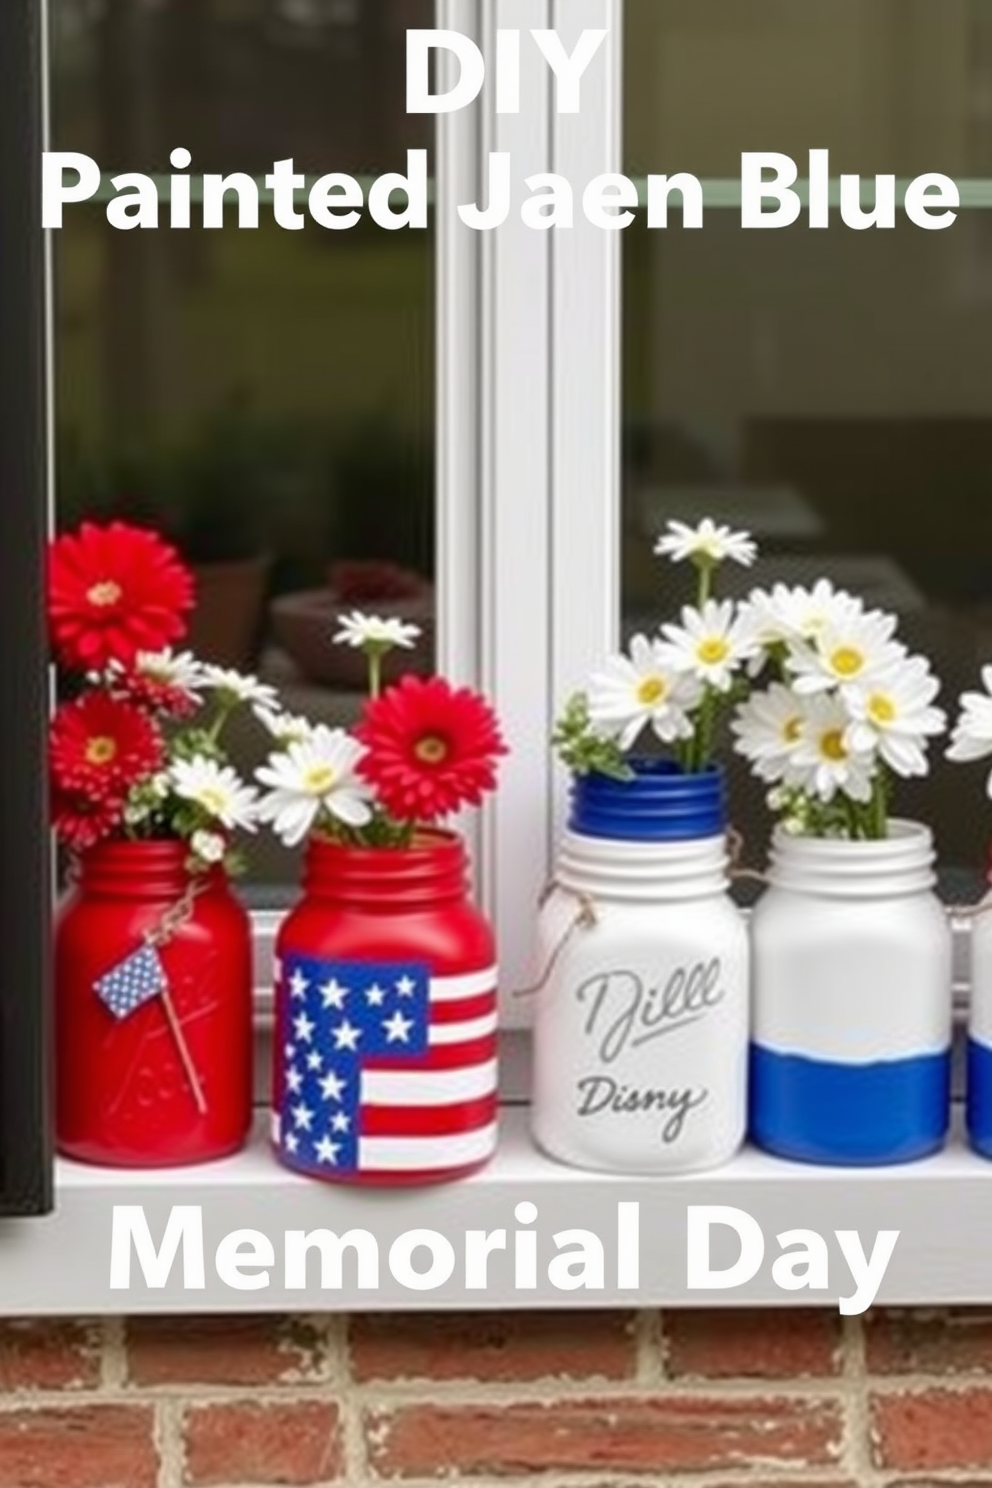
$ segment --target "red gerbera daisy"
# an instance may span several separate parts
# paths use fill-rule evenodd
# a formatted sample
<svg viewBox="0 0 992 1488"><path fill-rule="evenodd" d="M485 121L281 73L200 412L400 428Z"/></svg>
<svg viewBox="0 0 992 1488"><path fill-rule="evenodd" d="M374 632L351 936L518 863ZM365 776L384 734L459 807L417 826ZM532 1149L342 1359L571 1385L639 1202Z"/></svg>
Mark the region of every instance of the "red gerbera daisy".
<svg viewBox="0 0 992 1488"><path fill-rule="evenodd" d="M442 678L425 679L409 675L368 704L355 734L368 750L357 768L374 788L380 805L393 817L401 821L432 822L467 805L478 804L483 794L496 786L496 759L507 752L493 710L485 699L468 689L455 689Z"/></svg>
<svg viewBox="0 0 992 1488"><path fill-rule="evenodd" d="M65 664L84 670L104 670L112 661L128 667L139 651L158 651L186 633L185 613L193 606L193 579L173 548L152 531L118 522L103 526L84 522L77 532L60 536L50 544L48 568L49 621L53 643Z"/></svg>
<svg viewBox="0 0 992 1488"><path fill-rule="evenodd" d="M121 825L122 801L118 799L102 801L56 790L53 794L52 807L52 821L60 841L72 852L84 852L111 835Z"/></svg>
<svg viewBox="0 0 992 1488"><path fill-rule="evenodd" d="M154 722L139 708L94 690L59 708L52 722L50 736L50 762L54 786L63 793L78 793L95 802L121 801L134 784L159 768L164 760L164 742Z"/></svg>

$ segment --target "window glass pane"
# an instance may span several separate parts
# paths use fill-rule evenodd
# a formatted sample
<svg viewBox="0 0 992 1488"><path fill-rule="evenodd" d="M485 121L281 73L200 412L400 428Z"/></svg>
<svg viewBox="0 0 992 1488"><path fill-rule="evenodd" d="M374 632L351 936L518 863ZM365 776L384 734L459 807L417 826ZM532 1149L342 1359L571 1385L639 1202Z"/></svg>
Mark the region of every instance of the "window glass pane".
<svg viewBox="0 0 992 1488"><path fill-rule="evenodd" d="M647 231L642 220L625 234L625 387L624 622L628 633L685 599L678 571L651 556L655 537L668 519L714 516L752 530L766 555L757 570L725 575L729 583L807 582L824 573L879 606L897 611L906 642L929 655L945 684L942 700L950 710L992 655L992 211L971 209L948 231L924 232L900 218L894 231L850 231L835 216L830 230L742 231L737 206L707 207L703 230L684 231L677 213L668 229ZM991 11L980 3L844 0L828 7L714 0L627 0L629 171L675 169L736 179L743 148L802 151L829 144L847 170L992 175L987 123L992 96ZM979 868L987 850L982 769L946 764L938 746L931 780L900 786L895 810L934 821L944 862ZM734 768L738 823L757 857L768 826L761 796Z"/></svg>
<svg viewBox="0 0 992 1488"><path fill-rule="evenodd" d="M60 524L120 510L165 528L197 570L200 594L191 639L201 654L284 684L289 709L337 723L354 719L363 680L360 656L329 643L335 615L346 606L416 617L426 635L412 662L427 670L433 662L434 402L434 230L386 232L373 223L334 233L308 221L302 232L280 229L263 201L257 230L238 230L234 206L223 231L119 231L108 226L102 204L66 208L64 229L56 235L58 486ZM101 0L54 0L54 146L93 153L103 167L168 174L168 150L181 144L193 152L193 167L262 174L288 155L309 174L341 170L368 175L406 168L406 148L428 144L424 126L403 113L404 28L431 24L431 0ZM252 854L256 879L293 876L295 863L260 838ZM246 768L263 747L246 739L239 752Z"/></svg>
<svg viewBox="0 0 992 1488"><path fill-rule="evenodd" d="M913 175L936 169L952 175L983 175L989 162L988 117L992 84L992 14L983 0L836 0L828 4L796 3L792 0L625 0L626 167L631 174L682 170L716 178L737 178L741 151L781 151L802 162L811 148L830 150L833 171Z"/></svg>

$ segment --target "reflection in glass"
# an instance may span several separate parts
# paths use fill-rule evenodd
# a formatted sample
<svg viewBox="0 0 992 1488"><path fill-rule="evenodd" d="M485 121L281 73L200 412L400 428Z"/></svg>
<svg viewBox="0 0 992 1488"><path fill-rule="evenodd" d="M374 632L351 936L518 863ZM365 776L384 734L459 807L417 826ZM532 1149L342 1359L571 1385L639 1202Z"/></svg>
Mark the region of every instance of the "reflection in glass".
<svg viewBox="0 0 992 1488"><path fill-rule="evenodd" d="M823 572L876 605L898 611L907 643L929 655L945 683L942 701L950 709L992 653L992 211L968 211L947 231L927 233L904 223L891 232L792 229L745 233L736 207L708 208L703 230L630 228L625 235L625 385L624 622L628 634L681 599L678 572L651 556L654 538L667 519L713 515L753 531L765 560L738 583L805 582ZM843 170L991 176L992 20L985 5L952 0L939 7L908 0L841 0L829 7L788 5L775 0L628 0L628 172L683 170L736 179L742 149L783 150L801 158L810 147L830 147ZM944 861L977 869L985 859L989 824L981 808L984 772L943 764L938 750L932 779L900 788L897 811L934 820ZM758 791L735 770L739 823L756 857L767 829Z"/></svg>
<svg viewBox="0 0 992 1488"><path fill-rule="evenodd" d="M338 610L359 607L415 620L424 630L423 644L403 661L427 671L434 665L433 230L386 233L368 221L346 232L280 230L263 207L258 230L204 229L117 232L95 204L70 209L56 241L58 516L64 528L86 515L126 514L164 529L196 569L199 597L191 641L203 655L283 684L289 710L336 723L353 721L363 686L360 657L330 644ZM403 113L405 26L431 23L431 0L130 0L54 0L54 147L89 151L104 167L168 173L168 150L180 144L193 151L193 168L266 172L276 159L294 155L298 170L373 173L405 168L406 148L428 144L424 123ZM266 848L253 854L256 876L267 881L296 871L280 852ZM255 762L246 740L241 764Z"/></svg>

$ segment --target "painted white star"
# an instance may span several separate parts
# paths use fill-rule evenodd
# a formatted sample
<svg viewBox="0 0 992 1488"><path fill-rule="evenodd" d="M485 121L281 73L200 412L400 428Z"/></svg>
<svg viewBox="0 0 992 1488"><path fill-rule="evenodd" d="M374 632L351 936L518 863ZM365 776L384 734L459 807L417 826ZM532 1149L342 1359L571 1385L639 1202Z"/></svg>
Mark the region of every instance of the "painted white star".
<svg viewBox="0 0 992 1488"><path fill-rule="evenodd" d="M332 1142L329 1137L324 1136L315 1146L315 1154L318 1162L333 1165L337 1165L337 1155L340 1149L340 1143Z"/></svg>
<svg viewBox="0 0 992 1488"><path fill-rule="evenodd" d="M326 1100L341 1101L345 1090L346 1082L340 1078L332 1070L319 1081L323 1098Z"/></svg>
<svg viewBox="0 0 992 1488"><path fill-rule="evenodd" d="M316 1024L307 1017L305 1013L302 1013L294 1019L293 1026L296 1037L303 1042L309 1044L311 1041Z"/></svg>
<svg viewBox="0 0 992 1488"><path fill-rule="evenodd" d="M414 1026L414 1020L403 1016L402 1012L397 1011L390 1018L383 1020L382 1026L388 1043L399 1042L408 1043L410 1032Z"/></svg>
<svg viewBox="0 0 992 1488"><path fill-rule="evenodd" d="M331 1129L334 1133L343 1134L347 1133L350 1129L350 1117L342 1112L338 1112L333 1117L331 1123Z"/></svg>
<svg viewBox="0 0 992 1488"><path fill-rule="evenodd" d="M315 1113L301 1101L297 1106L293 1107L291 1113L297 1130L310 1131L313 1119Z"/></svg>
<svg viewBox="0 0 992 1488"><path fill-rule="evenodd" d="M303 1078L299 1070L294 1067L290 1067L286 1073L286 1081L287 1087L291 1094L300 1094L302 1088Z"/></svg>
<svg viewBox="0 0 992 1488"><path fill-rule="evenodd" d="M297 969L290 980L290 990L291 998L298 1000L305 999L309 983L301 971Z"/></svg>
<svg viewBox="0 0 992 1488"><path fill-rule="evenodd" d="M291 1154L296 1154L299 1147L299 1138L293 1133L287 1133L284 1144L287 1151Z"/></svg>
<svg viewBox="0 0 992 1488"><path fill-rule="evenodd" d="M295 1057L296 1051L295 1046L291 1043L286 1043L284 1047L284 1054L287 1060L291 1061Z"/></svg>
<svg viewBox="0 0 992 1488"><path fill-rule="evenodd" d="M332 1031L335 1042L336 1050L348 1050L352 1052L356 1052L361 1033L360 1029L346 1020Z"/></svg>
<svg viewBox="0 0 992 1488"><path fill-rule="evenodd" d="M307 1067L309 1071L314 1072L320 1071L323 1066L323 1056L318 1050L312 1050L307 1057Z"/></svg>
<svg viewBox="0 0 992 1488"><path fill-rule="evenodd" d="M396 982L396 989L401 997L412 997L416 989L416 984L413 979L408 976L404 976Z"/></svg>
<svg viewBox="0 0 992 1488"><path fill-rule="evenodd" d="M366 990L365 996L369 1007L381 1007L385 1003L386 997L386 991L377 984L375 984Z"/></svg>
<svg viewBox="0 0 992 1488"><path fill-rule="evenodd" d="M348 994L348 988L339 983L333 978L321 988L323 1007L327 1009L343 1010L345 998Z"/></svg>

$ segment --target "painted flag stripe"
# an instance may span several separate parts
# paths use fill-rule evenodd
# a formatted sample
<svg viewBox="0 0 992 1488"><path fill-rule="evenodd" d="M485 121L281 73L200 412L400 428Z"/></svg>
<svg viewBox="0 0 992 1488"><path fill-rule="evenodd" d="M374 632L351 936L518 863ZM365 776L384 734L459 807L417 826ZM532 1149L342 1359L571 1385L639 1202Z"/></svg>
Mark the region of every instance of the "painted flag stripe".
<svg viewBox="0 0 992 1488"><path fill-rule="evenodd" d="M364 1172L428 1171L460 1166L487 1159L495 1151L498 1126L494 1123L480 1130L446 1137L423 1138L377 1137L361 1138L358 1144L360 1169Z"/></svg>
<svg viewBox="0 0 992 1488"><path fill-rule="evenodd" d="M490 993L482 996L432 1005L430 1009L430 1020L432 1025L461 1022L484 1016L496 1010L497 1004L495 987Z"/></svg>
<svg viewBox="0 0 992 1488"><path fill-rule="evenodd" d="M370 1071L389 1071L402 1069L427 1074L433 1071L453 1070L494 1060L498 1050L498 1042L495 1033L488 1036L455 1044L431 1045L425 1053L405 1058L399 1055L370 1057L364 1062L363 1069Z"/></svg>
<svg viewBox="0 0 992 1488"><path fill-rule="evenodd" d="M486 1015L469 1021L449 1024L436 1024L432 1022L428 1031L428 1042L432 1046L469 1043L496 1033L499 1018L495 1012L491 1012Z"/></svg>
<svg viewBox="0 0 992 1488"><path fill-rule="evenodd" d="M494 966L480 971L459 976L445 977L430 977L430 1003L444 1002L473 997L492 992L498 983L497 970Z"/></svg>
<svg viewBox="0 0 992 1488"><path fill-rule="evenodd" d="M497 1062L495 1058L469 1068L427 1071L422 1068L412 1071L401 1068L379 1069L366 1066L361 1073L361 1106L422 1107L462 1103L491 1094L497 1088Z"/></svg>
<svg viewBox="0 0 992 1488"><path fill-rule="evenodd" d="M437 1107L400 1108L380 1106L367 1106L361 1116L361 1137L395 1137L399 1132L406 1136L441 1136L455 1134L489 1126L497 1119L498 1098L495 1092L477 1100Z"/></svg>

